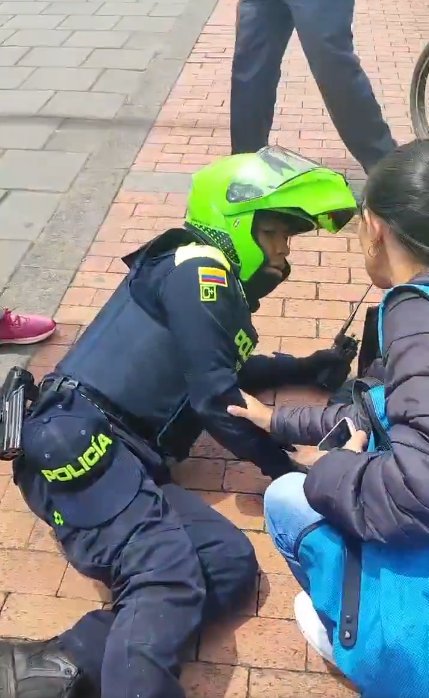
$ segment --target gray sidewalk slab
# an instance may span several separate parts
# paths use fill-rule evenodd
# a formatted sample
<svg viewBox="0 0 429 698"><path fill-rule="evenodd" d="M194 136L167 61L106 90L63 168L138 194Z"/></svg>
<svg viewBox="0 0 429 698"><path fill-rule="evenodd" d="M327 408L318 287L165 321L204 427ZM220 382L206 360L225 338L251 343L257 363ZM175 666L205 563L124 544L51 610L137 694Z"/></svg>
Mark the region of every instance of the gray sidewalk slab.
<svg viewBox="0 0 429 698"><path fill-rule="evenodd" d="M119 188L214 6L217 0L134 0L114 2L94 0L72 2L68 0L4 0L0 5L0 304L26 311L53 314L86 251L96 234ZM3 347L0 351L0 379L12 360L24 364L31 349L27 348L12 353ZM186 187L185 181L180 181L179 188Z"/></svg>

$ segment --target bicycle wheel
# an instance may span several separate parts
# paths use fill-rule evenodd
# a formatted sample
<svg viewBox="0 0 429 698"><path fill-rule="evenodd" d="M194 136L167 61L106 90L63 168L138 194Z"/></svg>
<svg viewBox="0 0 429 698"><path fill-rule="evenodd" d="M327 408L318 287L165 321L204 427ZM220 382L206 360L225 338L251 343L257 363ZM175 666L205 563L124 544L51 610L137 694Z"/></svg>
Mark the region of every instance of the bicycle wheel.
<svg viewBox="0 0 429 698"><path fill-rule="evenodd" d="M426 98L426 88L429 72L429 42L423 50L419 57L414 69L411 82L410 95L410 108L412 124L414 132L417 138L424 139L429 138L429 132L428 109Z"/></svg>

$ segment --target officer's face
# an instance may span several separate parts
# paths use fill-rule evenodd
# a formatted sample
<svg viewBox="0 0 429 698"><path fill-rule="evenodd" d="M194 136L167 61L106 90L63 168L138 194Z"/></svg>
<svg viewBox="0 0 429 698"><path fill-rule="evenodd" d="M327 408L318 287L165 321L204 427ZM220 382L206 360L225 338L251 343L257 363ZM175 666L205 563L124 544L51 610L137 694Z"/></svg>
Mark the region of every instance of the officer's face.
<svg viewBox="0 0 429 698"><path fill-rule="evenodd" d="M264 252L268 262L266 268L270 273L282 278L287 264L286 259L290 253L290 237L292 232L286 223L277 217L266 214L258 222L256 233L256 237Z"/></svg>

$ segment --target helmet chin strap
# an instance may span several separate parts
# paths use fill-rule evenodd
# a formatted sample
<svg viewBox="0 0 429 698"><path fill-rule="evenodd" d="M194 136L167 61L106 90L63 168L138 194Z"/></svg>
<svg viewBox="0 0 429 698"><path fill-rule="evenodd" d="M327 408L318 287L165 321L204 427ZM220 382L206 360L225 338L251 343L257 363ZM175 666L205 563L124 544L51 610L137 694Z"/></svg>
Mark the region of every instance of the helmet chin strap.
<svg viewBox="0 0 429 698"><path fill-rule="evenodd" d="M260 267L248 281L242 283L243 287L251 312L255 312L259 307L259 300L270 293L281 283L289 277L291 270L289 263L285 259L285 266L283 270L281 278L269 272L265 266Z"/></svg>
<svg viewBox="0 0 429 698"><path fill-rule="evenodd" d="M244 292L251 312L255 312L259 307L259 300L267 295L272 291L283 281L290 275L291 269L289 264L286 259L281 279L276 275L269 273L266 265L268 261L265 258L265 264L261 266L249 280L241 283ZM205 243L214 244L214 241L206 234L190 224L186 222L185 229L197 240ZM234 268L234 264L229 256L229 251L218 241L215 246L222 250ZM236 267L237 277L240 270Z"/></svg>

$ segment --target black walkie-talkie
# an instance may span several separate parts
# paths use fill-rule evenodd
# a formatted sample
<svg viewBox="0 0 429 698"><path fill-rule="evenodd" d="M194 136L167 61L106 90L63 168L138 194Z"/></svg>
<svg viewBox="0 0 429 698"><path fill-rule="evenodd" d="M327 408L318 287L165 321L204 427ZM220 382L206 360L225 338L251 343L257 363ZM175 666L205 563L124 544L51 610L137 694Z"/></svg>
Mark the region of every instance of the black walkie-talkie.
<svg viewBox="0 0 429 698"><path fill-rule="evenodd" d="M345 359L351 365L357 355L360 340L358 340L354 334L347 336L346 333L353 321L361 305L367 296L372 287L372 283L366 290L362 297L350 315L344 323L341 329L335 338L332 348L337 351L338 355ZM337 383L335 373L335 368L327 368L320 373L316 380L316 385L323 389L331 391L337 387Z"/></svg>

